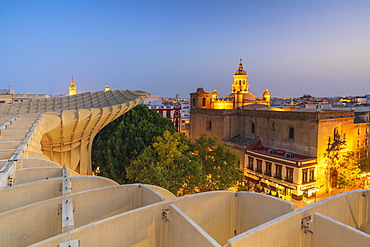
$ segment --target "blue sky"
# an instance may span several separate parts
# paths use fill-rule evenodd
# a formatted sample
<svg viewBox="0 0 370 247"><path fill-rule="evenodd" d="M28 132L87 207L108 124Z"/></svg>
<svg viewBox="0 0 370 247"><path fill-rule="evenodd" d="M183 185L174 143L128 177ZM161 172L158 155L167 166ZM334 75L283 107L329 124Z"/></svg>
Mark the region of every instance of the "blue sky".
<svg viewBox="0 0 370 247"><path fill-rule="evenodd" d="M107 82L112 89L138 89L168 97L174 97L177 93L186 98L199 87L204 87L206 91L212 91L215 86L221 97L230 93L234 73L237 69L240 57L249 76L250 91L259 97L267 85L273 96L294 97L309 94L316 96L364 95L370 93L370 1L361 0L353 1L330 0L324 1L225 1L214 0L160 1L102 1L70 1L0 0L0 89L10 88L19 93L37 93L60 94L66 93L72 76L74 77L78 92L103 90Z"/></svg>

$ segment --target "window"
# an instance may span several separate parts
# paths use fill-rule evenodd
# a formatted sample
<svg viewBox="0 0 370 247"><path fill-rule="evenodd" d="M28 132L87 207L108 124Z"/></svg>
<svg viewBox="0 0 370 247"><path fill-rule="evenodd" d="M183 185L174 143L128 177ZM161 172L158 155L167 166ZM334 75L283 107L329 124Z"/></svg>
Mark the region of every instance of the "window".
<svg viewBox="0 0 370 247"><path fill-rule="evenodd" d="M192 98L192 104L194 108L196 105L196 98L194 98L196 97Z"/></svg>
<svg viewBox="0 0 370 247"><path fill-rule="evenodd" d="M282 165L275 165L276 167L275 178L282 179Z"/></svg>
<svg viewBox="0 0 370 247"><path fill-rule="evenodd" d="M262 173L262 160L257 159L257 172Z"/></svg>
<svg viewBox="0 0 370 247"><path fill-rule="evenodd" d="M357 135L360 135L360 128L358 128L357 133Z"/></svg>
<svg viewBox="0 0 370 247"><path fill-rule="evenodd" d="M310 168L309 173L309 179L310 183L311 181L315 181L315 172L314 168Z"/></svg>
<svg viewBox="0 0 370 247"><path fill-rule="evenodd" d="M272 163L270 162L265 162L266 164L266 169L265 174L269 176L271 176L271 171Z"/></svg>
<svg viewBox="0 0 370 247"><path fill-rule="evenodd" d="M290 128L289 131L289 139L294 139L294 128Z"/></svg>
<svg viewBox="0 0 370 247"><path fill-rule="evenodd" d="M251 123L251 133L253 133L254 135L255 131L255 124L253 123Z"/></svg>
<svg viewBox="0 0 370 247"><path fill-rule="evenodd" d="M178 117L179 115L179 111L175 111L175 116Z"/></svg>
<svg viewBox="0 0 370 247"><path fill-rule="evenodd" d="M293 180L293 168L286 168L286 180L287 182L291 182L292 184Z"/></svg>
<svg viewBox="0 0 370 247"><path fill-rule="evenodd" d="M212 128L212 122L210 119L207 124L207 130L211 130Z"/></svg>
<svg viewBox="0 0 370 247"><path fill-rule="evenodd" d="M360 140L357 140L356 143L356 147L359 148L360 146Z"/></svg>
<svg viewBox="0 0 370 247"><path fill-rule="evenodd" d="M202 106L206 106L206 98L204 96L202 99Z"/></svg>
<svg viewBox="0 0 370 247"><path fill-rule="evenodd" d="M364 142L365 146L368 146L368 139L366 137Z"/></svg>
<svg viewBox="0 0 370 247"><path fill-rule="evenodd" d="M254 164L253 166L254 160L254 158L250 157L249 156L248 163L248 169L253 170L254 170Z"/></svg>
<svg viewBox="0 0 370 247"><path fill-rule="evenodd" d="M308 181L308 169L303 169L302 172L302 183L307 183Z"/></svg>

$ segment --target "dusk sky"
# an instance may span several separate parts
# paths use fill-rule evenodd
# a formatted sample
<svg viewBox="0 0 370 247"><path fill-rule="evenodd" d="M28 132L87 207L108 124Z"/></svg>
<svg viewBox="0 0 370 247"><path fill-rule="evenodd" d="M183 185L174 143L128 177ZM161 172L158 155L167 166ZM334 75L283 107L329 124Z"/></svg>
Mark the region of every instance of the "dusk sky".
<svg viewBox="0 0 370 247"><path fill-rule="evenodd" d="M200 86L211 93L215 86L221 98L231 92L233 77L241 57L248 77L250 91L260 98L267 85L273 97L297 97L307 93L316 96L352 96L370 94L370 1L365 0L347 1L336 0L328 1L226 1L213 0L123 1L67 1L0 0L0 75L1 89L11 88L18 93L67 94L70 79L74 77L78 93L103 90L107 82L111 89L140 89L152 94L173 97L177 94L186 98Z"/></svg>

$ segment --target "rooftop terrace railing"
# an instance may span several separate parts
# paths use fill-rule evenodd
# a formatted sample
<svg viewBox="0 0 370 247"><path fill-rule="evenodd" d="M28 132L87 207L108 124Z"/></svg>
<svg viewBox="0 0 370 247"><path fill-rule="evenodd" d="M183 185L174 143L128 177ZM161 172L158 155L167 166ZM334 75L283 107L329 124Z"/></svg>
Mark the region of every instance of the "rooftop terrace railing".
<svg viewBox="0 0 370 247"><path fill-rule="evenodd" d="M24 149L34 133L43 115L43 113L41 113L37 118L22 142L20 144L13 154L10 158L0 170L0 188L2 187L11 186L14 182L12 175L15 172L16 168L16 161L18 160ZM0 129L4 126L4 127L9 124L15 119L19 117L20 116L16 116L2 125L1 124Z"/></svg>

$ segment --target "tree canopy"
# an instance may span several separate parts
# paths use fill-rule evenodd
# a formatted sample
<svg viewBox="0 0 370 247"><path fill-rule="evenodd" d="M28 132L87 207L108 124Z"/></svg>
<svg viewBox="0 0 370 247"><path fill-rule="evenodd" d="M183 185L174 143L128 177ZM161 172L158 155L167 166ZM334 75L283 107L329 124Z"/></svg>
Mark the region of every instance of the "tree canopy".
<svg viewBox="0 0 370 247"><path fill-rule="evenodd" d="M343 187L356 185L355 184L361 173L360 164L357 156L354 152L346 150L346 140L339 135L339 133L335 132L334 140L331 144L329 138L329 144L325 154L325 159L327 166L327 172L329 176L328 182L330 182L332 187L333 183L333 179L337 179L338 184Z"/></svg>
<svg viewBox="0 0 370 247"><path fill-rule="evenodd" d="M120 183L130 183L137 182L156 185L165 188L178 195L188 194L203 191L228 189L241 180L242 172L239 168L239 154L222 145L218 145L216 139L203 136L195 140L191 140L175 130L172 122L143 105L139 105L111 123L99 132L94 141L92 154L93 168L96 174L110 178Z"/></svg>
<svg viewBox="0 0 370 247"><path fill-rule="evenodd" d="M360 176L361 170L359 167L359 162L355 152L347 152L343 154L341 159L336 168L338 172L338 183L344 187L349 186L354 186L357 181L357 180Z"/></svg>
<svg viewBox="0 0 370 247"><path fill-rule="evenodd" d="M221 144L217 144L216 139L212 138L206 138L204 135L199 138L192 141L188 139L181 133L176 133L172 134L166 130L162 136L156 138L156 142L144 149L143 153L133 160L127 170L127 176L137 182L157 185L167 189L177 195L181 195L204 191L215 190L222 190L234 186L237 182L241 180L242 172L239 168L239 155Z"/></svg>
<svg viewBox="0 0 370 247"><path fill-rule="evenodd" d="M173 134L175 131L172 121L164 118L154 111L150 110L146 105L138 105L109 124L98 133L93 143L92 157L93 163L93 171L96 171L100 175L110 178L120 183L129 183L133 182L126 177L126 168L130 163L130 161L140 154L144 148L152 144L157 136L161 136L165 130L166 130Z"/></svg>

